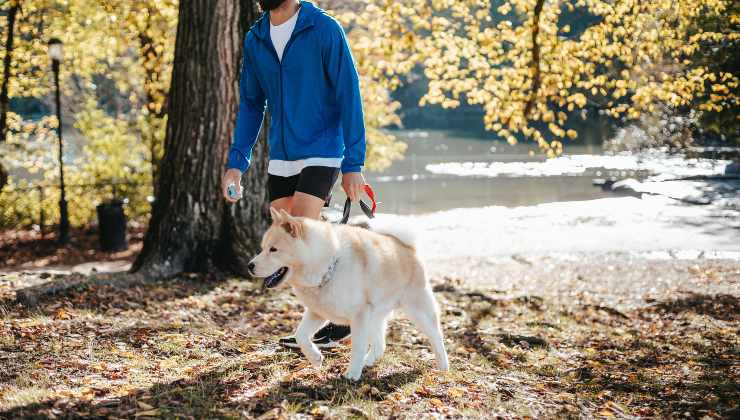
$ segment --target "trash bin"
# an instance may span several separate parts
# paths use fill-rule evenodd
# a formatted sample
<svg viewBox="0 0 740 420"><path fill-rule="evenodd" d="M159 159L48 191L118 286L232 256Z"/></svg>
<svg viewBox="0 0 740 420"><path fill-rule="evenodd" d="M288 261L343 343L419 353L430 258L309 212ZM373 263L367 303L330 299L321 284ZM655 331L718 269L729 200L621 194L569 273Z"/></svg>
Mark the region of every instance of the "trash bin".
<svg viewBox="0 0 740 420"><path fill-rule="evenodd" d="M99 238L101 250L107 252L116 252L126 250L128 247L126 236L126 220L123 208L123 202L119 200L112 200L101 204L96 207L99 227Z"/></svg>

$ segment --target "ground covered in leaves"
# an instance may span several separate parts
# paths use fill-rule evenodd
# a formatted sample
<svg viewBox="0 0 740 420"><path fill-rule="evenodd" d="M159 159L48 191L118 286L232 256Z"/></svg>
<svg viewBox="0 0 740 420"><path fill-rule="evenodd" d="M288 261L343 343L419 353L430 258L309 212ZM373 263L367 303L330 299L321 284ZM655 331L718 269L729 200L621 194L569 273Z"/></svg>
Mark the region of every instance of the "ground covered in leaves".
<svg viewBox="0 0 740 420"><path fill-rule="evenodd" d="M165 282L123 289L104 287L87 288L41 302L36 309L25 308L14 302L15 291L31 284L58 280L59 274L43 276L20 272L0 274L0 418L137 417L227 418L232 417L322 417L329 418L424 417L485 418L498 417L652 417L731 418L740 416L740 338L740 262L691 260L662 273L661 285L675 276L685 286L660 295L645 289L645 300L635 305L619 305L590 293L586 285L619 282L619 270L594 267L594 262L567 261L570 270L542 270L537 260L518 257L507 266L484 265L481 281L433 272L433 283L443 311L443 321L452 370L445 374L435 371L428 344L402 316L390 323L388 352L375 368L367 369L358 384L340 378L350 356L347 347L332 350L319 371L311 367L299 353L279 348L275 339L296 327L301 312L288 290L263 292L255 282L237 279L222 280L188 274ZM514 286L515 282L494 281L500 271L508 278L541 283L538 288ZM582 287L577 297L571 287ZM628 266L623 271L640 272Z"/></svg>
<svg viewBox="0 0 740 420"><path fill-rule="evenodd" d="M19 267L27 269L38 269L47 267L60 268L74 266L86 263L106 261L131 261L141 249L144 231L140 224L133 221L127 239L129 246L125 251L110 253L100 251L99 239L97 229L92 227L78 228L73 228L70 234L70 243L62 248L58 244L56 232L46 232L42 235L38 230L0 230L0 270L18 269Z"/></svg>

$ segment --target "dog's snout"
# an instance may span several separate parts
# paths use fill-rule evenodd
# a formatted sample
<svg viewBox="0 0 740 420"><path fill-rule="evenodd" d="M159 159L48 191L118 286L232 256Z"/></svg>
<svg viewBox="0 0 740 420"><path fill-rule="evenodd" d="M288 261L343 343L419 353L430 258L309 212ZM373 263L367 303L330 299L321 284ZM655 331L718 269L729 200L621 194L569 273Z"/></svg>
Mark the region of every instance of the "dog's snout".
<svg viewBox="0 0 740 420"><path fill-rule="evenodd" d="M250 274L253 275L254 275L255 263L253 262L249 262L247 267Z"/></svg>

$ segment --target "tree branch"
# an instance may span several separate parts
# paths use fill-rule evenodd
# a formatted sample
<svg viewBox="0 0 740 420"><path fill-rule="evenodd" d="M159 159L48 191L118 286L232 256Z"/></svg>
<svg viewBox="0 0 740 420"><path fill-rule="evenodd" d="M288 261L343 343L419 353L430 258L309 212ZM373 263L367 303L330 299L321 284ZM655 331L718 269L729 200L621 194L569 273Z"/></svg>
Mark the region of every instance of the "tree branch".
<svg viewBox="0 0 740 420"><path fill-rule="evenodd" d="M536 101L536 98L541 84L540 51L540 46L538 40L538 36L540 28L540 17L544 4L544 0L537 0L534 10L532 34L532 58L531 67L533 71L533 75L532 88L529 99L525 105L523 114L526 119L531 111Z"/></svg>

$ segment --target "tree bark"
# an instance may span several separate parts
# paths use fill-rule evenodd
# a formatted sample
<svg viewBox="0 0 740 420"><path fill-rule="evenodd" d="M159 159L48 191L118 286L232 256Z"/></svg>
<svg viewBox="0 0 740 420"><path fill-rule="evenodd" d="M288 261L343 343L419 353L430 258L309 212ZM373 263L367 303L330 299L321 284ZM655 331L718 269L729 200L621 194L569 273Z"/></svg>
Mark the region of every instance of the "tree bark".
<svg viewBox="0 0 740 420"><path fill-rule="evenodd" d="M220 269L244 273L245 263L256 248L265 223L268 203L265 191L267 149L263 140L255 149L253 165L245 179L245 197L236 205L227 205L221 194L220 183L231 141L238 104L238 84L243 42L248 26L257 16L254 0L192 0L180 3L174 66L169 99L165 152L158 179L157 194L143 248L131 270L156 278L168 277L183 271L198 272Z"/></svg>
<svg viewBox="0 0 740 420"><path fill-rule="evenodd" d="M9 86L14 39L15 22L17 14L20 9L20 2L15 2L8 11L7 18L7 31L5 46L5 55L3 65L4 70L3 73L2 85L0 87L0 141L4 142L7 138L7 114L9 110ZM0 189L2 188L3 184L0 184Z"/></svg>
<svg viewBox="0 0 740 420"><path fill-rule="evenodd" d="M20 9L20 2L14 2L7 14L7 31L5 46L5 56L3 62L3 73L2 84L0 87L0 142L5 142L7 138L8 127L7 122L7 116L9 109L9 86L11 67L15 30L16 16ZM0 190L1 192L7 183L9 175L6 169L0 163Z"/></svg>

